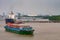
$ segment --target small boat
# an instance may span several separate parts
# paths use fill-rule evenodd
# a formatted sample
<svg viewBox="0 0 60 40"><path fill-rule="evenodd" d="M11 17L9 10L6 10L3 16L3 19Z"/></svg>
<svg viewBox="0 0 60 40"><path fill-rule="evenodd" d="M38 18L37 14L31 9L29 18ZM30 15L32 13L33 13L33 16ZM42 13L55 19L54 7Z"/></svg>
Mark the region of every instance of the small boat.
<svg viewBox="0 0 60 40"><path fill-rule="evenodd" d="M9 32L11 32L19 34L31 35L33 35L34 29L33 31L32 27L23 27L17 28L11 27L7 25L3 27L6 29L5 30Z"/></svg>

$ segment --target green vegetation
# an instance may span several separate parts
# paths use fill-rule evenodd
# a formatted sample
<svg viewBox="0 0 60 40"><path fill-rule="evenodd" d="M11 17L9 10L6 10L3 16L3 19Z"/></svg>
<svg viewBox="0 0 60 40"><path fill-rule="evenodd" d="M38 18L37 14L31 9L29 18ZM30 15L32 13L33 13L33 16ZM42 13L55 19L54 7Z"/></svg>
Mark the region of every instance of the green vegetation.
<svg viewBox="0 0 60 40"><path fill-rule="evenodd" d="M60 16L51 16L50 15L49 20L54 21L60 21Z"/></svg>

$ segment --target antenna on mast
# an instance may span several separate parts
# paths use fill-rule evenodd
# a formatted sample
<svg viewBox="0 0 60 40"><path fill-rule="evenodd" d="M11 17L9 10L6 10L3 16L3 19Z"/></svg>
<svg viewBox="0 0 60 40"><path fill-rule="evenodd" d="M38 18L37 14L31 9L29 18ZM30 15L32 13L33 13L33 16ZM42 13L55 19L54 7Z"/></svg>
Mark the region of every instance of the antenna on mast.
<svg viewBox="0 0 60 40"><path fill-rule="evenodd" d="M9 13L10 12L9 14L14 14L13 11L13 3L10 7Z"/></svg>

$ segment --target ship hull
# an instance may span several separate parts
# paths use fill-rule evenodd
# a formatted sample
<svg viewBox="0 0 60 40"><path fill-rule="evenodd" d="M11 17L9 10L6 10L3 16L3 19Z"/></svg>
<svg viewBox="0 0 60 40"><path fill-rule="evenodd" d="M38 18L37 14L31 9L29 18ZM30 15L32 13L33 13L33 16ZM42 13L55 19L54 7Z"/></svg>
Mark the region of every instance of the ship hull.
<svg viewBox="0 0 60 40"><path fill-rule="evenodd" d="M13 28L6 26L5 27L5 31L10 32L12 32L18 34L30 35L33 35L34 30L33 29L31 30L22 30L18 28Z"/></svg>

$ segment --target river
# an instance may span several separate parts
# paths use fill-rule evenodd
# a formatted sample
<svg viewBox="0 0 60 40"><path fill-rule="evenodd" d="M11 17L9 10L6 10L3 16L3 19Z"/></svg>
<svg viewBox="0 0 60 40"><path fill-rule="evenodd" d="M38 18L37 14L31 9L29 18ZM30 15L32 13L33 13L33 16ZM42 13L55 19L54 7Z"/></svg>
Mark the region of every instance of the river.
<svg viewBox="0 0 60 40"><path fill-rule="evenodd" d="M33 36L31 35L22 35L9 32L6 32L4 28L5 23L3 22L5 21L0 21L0 40L60 40L60 23L37 23L39 22L35 23L25 23L28 24L34 28L32 29L36 30L34 31L34 35Z"/></svg>

